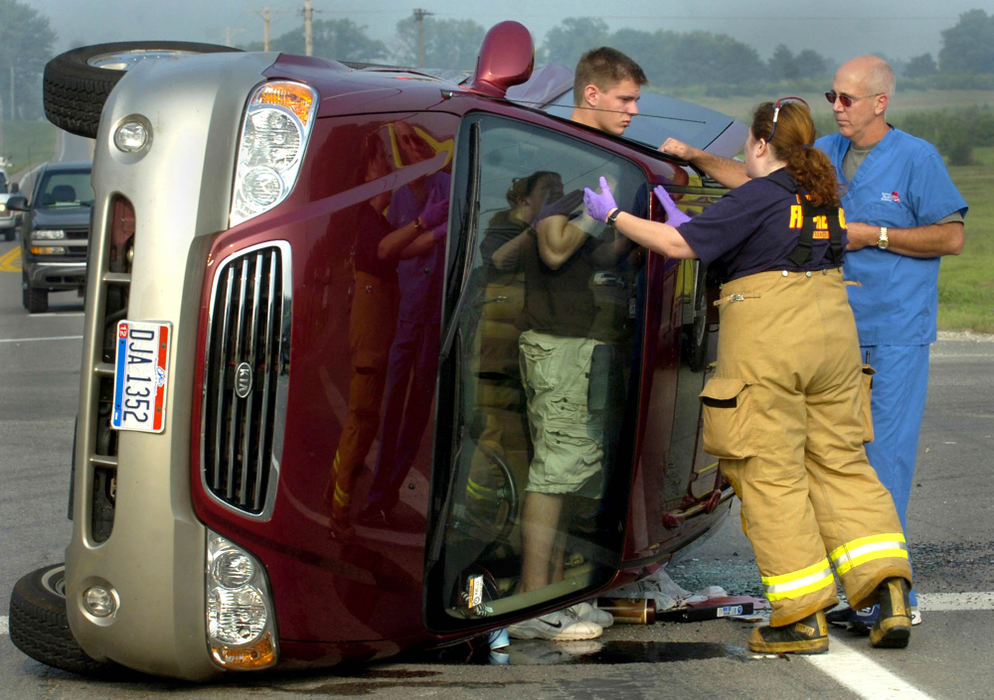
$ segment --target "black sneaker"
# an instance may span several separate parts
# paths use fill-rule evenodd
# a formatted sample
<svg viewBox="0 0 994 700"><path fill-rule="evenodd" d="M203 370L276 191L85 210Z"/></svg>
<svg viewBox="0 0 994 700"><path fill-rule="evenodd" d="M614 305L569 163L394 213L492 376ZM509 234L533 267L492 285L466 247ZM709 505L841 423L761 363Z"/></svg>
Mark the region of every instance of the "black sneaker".
<svg viewBox="0 0 994 700"><path fill-rule="evenodd" d="M748 641L749 649L754 652L763 653L778 653L817 654L827 652L829 645L826 617L823 611L818 611L801 620L782 626L761 626L753 629Z"/></svg>
<svg viewBox="0 0 994 700"><path fill-rule="evenodd" d="M853 609L847 606L836 608L826 613L826 619L829 624L847 629L849 632L866 637L869 633L872 626L879 620L880 608L879 604L858 609Z"/></svg>
<svg viewBox="0 0 994 700"><path fill-rule="evenodd" d="M872 646L880 648L904 648L908 645L912 623L909 599L909 585L906 579L895 577L885 580L878 588L880 599L880 611L879 618L870 630L870 639Z"/></svg>
<svg viewBox="0 0 994 700"><path fill-rule="evenodd" d="M843 606L832 609L825 614L827 623L845 628L849 627L854 611L848 606Z"/></svg>

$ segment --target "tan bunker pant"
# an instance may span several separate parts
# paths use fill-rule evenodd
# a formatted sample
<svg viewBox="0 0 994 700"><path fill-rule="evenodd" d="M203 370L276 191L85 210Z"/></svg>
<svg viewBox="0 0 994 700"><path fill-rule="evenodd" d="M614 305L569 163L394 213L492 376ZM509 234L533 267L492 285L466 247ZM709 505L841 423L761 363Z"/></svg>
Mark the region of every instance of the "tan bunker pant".
<svg viewBox="0 0 994 700"><path fill-rule="evenodd" d="M869 402L869 374L863 374L855 325L840 269L807 273L765 272L734 280L721 288L717 372L702 391L705 449L720 460L720 467L742 501L742 525L750 540L772 610L771 626L786 625L838 603L833 566L853 608L876 602L875 589L884 579L897 576L912 580L907 546L890 493L882 486L866 457L862 442L870 437L863 416L864 402Z"/></svg>

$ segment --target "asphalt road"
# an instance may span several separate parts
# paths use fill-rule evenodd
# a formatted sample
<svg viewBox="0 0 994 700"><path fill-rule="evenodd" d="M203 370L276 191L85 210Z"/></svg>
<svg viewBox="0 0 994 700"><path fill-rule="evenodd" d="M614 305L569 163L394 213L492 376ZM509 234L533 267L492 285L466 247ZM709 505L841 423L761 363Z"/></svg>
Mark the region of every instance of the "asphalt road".
<svg viewBox="0 0 994 700"><path fill-rule="evenodd" d="M875 697L990 698L994 675L990 661L994 589L994 488L990 474L994 444L994 338L945 337L934 346L929 400L920 446L919 469L908 518L917 589L922 595L925 623L916 628L910 647L902 651L870 649L866 639L833 630L830 654L805 658L754 658L744 649L752 623L732 620L646 625L615 625L596 643L513 642L508 666L466 661L466 649L373 665L302 674L236 675L216 684L199 687L147 677L96 681L53 670L21 654L7 636L6 605L0 606L0 698L106 698L174 696L216 698L358 695L368 697L503 698L513 694L535 698L702 697L730 698ZM0 243L0 470L4 485L0 493L0 596L6 601L18 577L43 565L62 561L71 526L65 518L69 463L77 393L83 305L72 293L52 294L52 313L30 316L21 308L16 243ZM714 536L669 568L672 579L690 591L717 584L731 593L758 595L757 576L749 548L734 513Z"/></svg>

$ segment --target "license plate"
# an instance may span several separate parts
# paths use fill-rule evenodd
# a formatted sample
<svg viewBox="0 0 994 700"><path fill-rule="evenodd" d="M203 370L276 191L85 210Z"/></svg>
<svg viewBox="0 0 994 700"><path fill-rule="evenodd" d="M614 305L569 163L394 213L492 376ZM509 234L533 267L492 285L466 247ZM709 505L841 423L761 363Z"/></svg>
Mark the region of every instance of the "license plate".
<svg viewBox="0 0 994 700"><path fill-rule="evenodd" d="M118 322L113 409L111 427L115 429L160 433L164 430L166 391L166 369L169 350L171 323L122 320Z"/></svg>

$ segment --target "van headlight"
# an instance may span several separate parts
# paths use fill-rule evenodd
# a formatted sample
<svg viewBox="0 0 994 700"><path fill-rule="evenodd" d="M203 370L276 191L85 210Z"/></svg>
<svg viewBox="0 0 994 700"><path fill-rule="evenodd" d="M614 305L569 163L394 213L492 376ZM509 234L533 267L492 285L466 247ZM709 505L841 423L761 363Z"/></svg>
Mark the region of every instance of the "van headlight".
<svg viewBox="0 0 994 700"><path fill-rule="evenodd" d="M272 81L259 86L249 98L241 130L229 222L233 226L275 207L287 197L294 187L316 115L318 96L314 89L301 83L286 81Z"/></svg>
<svg viewBox="0 0 994 700"><path fill-rule="evenodd" d="M272 604L265 572L254 556L216 533L208 531L208 541L206 571L206 615L208 643L214 662L228 670L254 670L274 665L279 657Z"/></svg>

